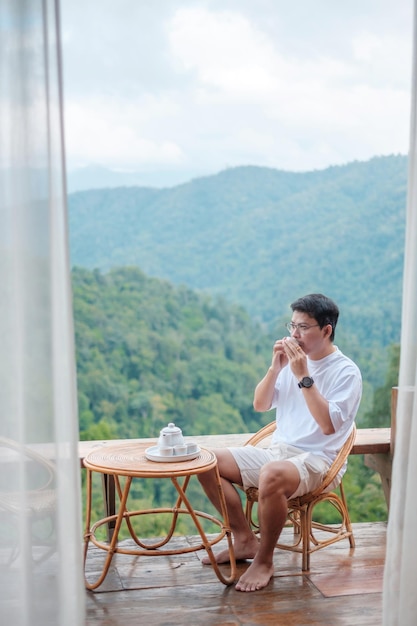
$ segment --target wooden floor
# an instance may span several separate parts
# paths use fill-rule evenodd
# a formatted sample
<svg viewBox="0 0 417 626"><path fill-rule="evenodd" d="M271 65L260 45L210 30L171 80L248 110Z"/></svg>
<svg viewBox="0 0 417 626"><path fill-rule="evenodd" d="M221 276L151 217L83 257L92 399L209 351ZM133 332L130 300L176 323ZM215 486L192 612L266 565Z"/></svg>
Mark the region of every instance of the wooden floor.
<svg viewBox="0 0 417 626"><path fill-rule="evenodd" d="M253 593L237 592L233 586L227 587L218 581L211 567L202 565L200 560L204 555L204 551L193 552L185 555L149 557L136 557L118 554L114 557L110 571L104 583L94 592L86 591L86 626L134 626L141 624L148 626L194 625L239 626L271 625L322 626L380 626L382 622L382 586L385 555L386 523L379 522L370 524L354 524L355 549L350 549L348 539L327 547L312 555L310 572L301 574L301 555L283 551L275 551L275 575L266 589ZM93 581L105 558L105 552L94 547L88 552L87 577ZM174 541L193 542L193 538L174 538ZM241 562L238 566L238 575L248 566ZM284 533L291 533L291 529L284 529Z"/></svg>

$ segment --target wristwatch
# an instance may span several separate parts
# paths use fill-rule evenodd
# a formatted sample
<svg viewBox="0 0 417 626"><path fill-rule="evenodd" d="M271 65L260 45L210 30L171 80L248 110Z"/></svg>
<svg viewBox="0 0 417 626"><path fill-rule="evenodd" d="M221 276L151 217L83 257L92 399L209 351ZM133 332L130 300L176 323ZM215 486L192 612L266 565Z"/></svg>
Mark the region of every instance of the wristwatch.
<svg viewBox="0 0 417 626"><path fill-rule="evenodd" d="M298 383L298 387L301 388L310 388L314 383L314 382L313 378L306 376L308 377L303 377Z"/></svg>

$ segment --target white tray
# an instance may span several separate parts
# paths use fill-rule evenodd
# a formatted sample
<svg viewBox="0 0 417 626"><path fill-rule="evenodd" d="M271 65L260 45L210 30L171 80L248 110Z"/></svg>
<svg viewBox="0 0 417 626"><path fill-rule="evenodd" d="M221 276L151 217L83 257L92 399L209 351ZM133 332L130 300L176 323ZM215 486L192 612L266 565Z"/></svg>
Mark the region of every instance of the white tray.
<svg viewBox="0 0 417 626"><path fill-rule="evenodd" d="M148 460L159 462L177 462L182 461L191 460L195 458L200 454L201 450L198 446L194 452L183 455L161 456L158 451L159 450L158 446L153 446L145 450L145 455Z"/></svg>

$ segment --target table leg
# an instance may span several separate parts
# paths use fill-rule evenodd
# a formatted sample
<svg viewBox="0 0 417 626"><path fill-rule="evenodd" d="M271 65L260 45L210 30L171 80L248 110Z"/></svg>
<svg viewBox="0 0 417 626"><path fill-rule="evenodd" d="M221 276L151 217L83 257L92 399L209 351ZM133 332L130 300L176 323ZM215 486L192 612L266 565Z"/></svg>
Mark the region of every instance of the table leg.
<svg viewBox="0 0 417 626"><path fill-rule="evenodd" d="M169 542L175 531L179 515L178 510L180 509L182 501L182 497L177 488L178 496L175 506L171 509L167 509L166 512L170 512L172 514L171 525L166 535L160 541L150 544L148 540L147 544L142 542L133 528L129 515L126 516L126 521L131 537L136 544L147 551L161 548ZM186 476L180 492L185 493L187 487L191 476ZM120 494L118 478L116 476L116 485Z"/></svg>
<svg viewBox="0 0 417 626"><path fill-rule="evenodd" d="M93 590L100 586L104 580L110 567L113 556L117 548L118 536L126 509L126 505L132 480L132 477L126 477L126 481L124 487L114 529L110 543L108 547L106 547L107 554L101 575L99 577L94 583L89 583L86 579L85 582L86 589ZM85 543L84 552L84 571L87 556L89 543L92 537L91 522L91 473L88 469L87 478L87 503Z"/></svg>
<svg viewBox="0 0 417 626"><path fill-rule="evenodd" d="M90 525L91 527L91 511L92 489L92 476L91 471L87 468L86 481L86 520L84 536L84 569L85 571L85 566L89 544L91 536Z"/></svg>
<svg viewBox="0 0 417 626"><path fill-rule="evenodd" d="M227 510L223 490L221 485L221 481L217 466L215 470L222 512L223 522L223 526L228 543L229 556L230 562L230 576L224 576L219 567L212 550L212 546L190 502L187 497L183 488L175 477L170 477L179 495L179 500L181 500L186 507L195 524L214 570L218 578L223 584L228 585L232 584L235 580L236 574L236 565Z"/></svg>

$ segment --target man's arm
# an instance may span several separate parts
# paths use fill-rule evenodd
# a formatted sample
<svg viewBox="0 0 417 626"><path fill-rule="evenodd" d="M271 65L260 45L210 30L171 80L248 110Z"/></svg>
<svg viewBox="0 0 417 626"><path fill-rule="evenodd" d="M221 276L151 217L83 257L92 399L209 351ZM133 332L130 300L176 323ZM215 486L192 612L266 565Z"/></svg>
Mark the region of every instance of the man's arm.
<svg viewBox="0 0 417 626"><path fill-rule="evenodd" d="M317 386L313 384L313 386L309 388L301 388L300 391L304 396L308 409L322 430L323 434L328 435L335 433L334 427L330 417L329 406L329 402L319 393Z"/></svg>
<svg viewBox="0 0 417 626"><path fill-rule="evenodd" d="M254 409L259 412L268 411L271 407L274 390L276 381L279 371L275 371L271 365L264 377L258 384L255 389L253 404Z"/></svg>

